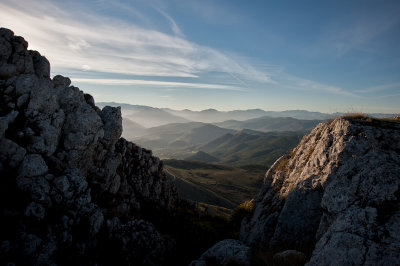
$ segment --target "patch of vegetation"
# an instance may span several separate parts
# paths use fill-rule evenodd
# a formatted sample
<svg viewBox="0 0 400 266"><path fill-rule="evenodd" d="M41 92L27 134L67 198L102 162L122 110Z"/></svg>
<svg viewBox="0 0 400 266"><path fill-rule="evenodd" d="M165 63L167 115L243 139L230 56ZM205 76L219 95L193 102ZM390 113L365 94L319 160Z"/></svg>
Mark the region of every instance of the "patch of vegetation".
<svg viewBox="0 0 400 266"><path fill-rule="evenodd" d="M275 171L285 171L286 169L286 167L288 163L291 158L291 156L289 155L287 155L283 158L282 158L278 165L275 167Z"/></svg>
<svg viewBox="0 0 400 266"><path fill-rule="evenodd" d="M183 169L187 170L194 169L201 169L220 170L230 170L234 169L234 167L225 165L207 163L199 161L190 161L182 160L170 159L168 160L163 160L164 164L171 167Z"/></svg>
<svg viewBox="0 0 400 266"><path fill-rule="evenodd" d="M220 206L226 208L232 209L241 203L251 199L256 195L262 183L266 169L253 167L242 168L222 165L209 164L198 162L174 160L165 160L165 171L170 177L176 185L180 194L185 198L199 202L204 202L208 204Z"/></svg>
<svg viewBox="0 0 400 266"><path fill-rule="evenodd" d="M255 164L261 165L265 167L273 164L278 158L292 149L297 145L306 132L287 133L283 132L275 132L263 133L261 132L250 134L246 132L238 132L240 133L226 135L214 141L199 147L202 150L213 156L219 158L221 163L223 163L240 167L244 165Z"/></svg>
<svg viewBox="0 0 400 266"><path fill-rule="evenodd" d="M239 235L241 223L244 217L250 216L253 213L254 209L254 203L251 199L251 201L247 201L237 206L234 210L231 217L231 221L233 225L233 228L236 229L235 234Z"/></svg>
<svg viewBox="0 0 400 266"><path fill-rule="evenodd" d="M347 114L342 117L344 118L351 119L354 121L360 122L366 125L379 127L399 129L398 124L400 124L400 118L399 116L388 118L377 118L371 117L366 114L362 113L350 113L352 114Z"/></svg>
<svg viewBox="0 0 400 266"><path fill-rule="evenodd" d="M351 113L344 115L344 117L349 118L350 118L354 119L368 122L372 122L372 118L367 115L368 114L362 113Z"/></svg>

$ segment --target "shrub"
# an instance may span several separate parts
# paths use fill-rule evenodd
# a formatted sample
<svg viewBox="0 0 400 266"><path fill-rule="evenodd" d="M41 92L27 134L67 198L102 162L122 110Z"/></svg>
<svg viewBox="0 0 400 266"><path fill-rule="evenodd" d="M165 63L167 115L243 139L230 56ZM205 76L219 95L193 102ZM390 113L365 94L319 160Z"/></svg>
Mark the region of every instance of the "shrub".
<svg viewBox="0 0 400 266"><path fill-rule="evenodd" d="M247 201L237 206L233 212L231 219L232 224L235 230L235 233L238 235L240 231L241 222L244 217L249 216L253 213L254 209L254 203L252 199L251 201Z"/></svg>

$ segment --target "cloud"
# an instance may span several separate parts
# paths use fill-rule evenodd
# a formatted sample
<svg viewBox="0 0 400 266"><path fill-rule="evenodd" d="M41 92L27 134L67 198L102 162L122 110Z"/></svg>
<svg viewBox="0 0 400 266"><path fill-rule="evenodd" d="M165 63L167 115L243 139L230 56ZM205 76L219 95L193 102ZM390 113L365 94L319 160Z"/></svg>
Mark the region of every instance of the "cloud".
<svg viewBox="0 0 400 266"><path fill-rule="evenodd" d="M298 77L288 74L284 72L279 72L276 77L278 85L284 87L294 89L294 90L307 91L318 93L325 93L344 96L348 96L357 98L361 98L359 96L349 91L339 87L333 86L310 80Z"/></svg>
<svg viewBox="0 0 400 266"><path fill-rule="evenodd" d="M400 89L400 83L391 83L389 84L385 84L377 86L369 87L364 89L356 90L356 92L363 93L370 93L379 92L383 91L398 88L396 89Z"/></svg>
<svg viewBox="0 0 400 266"><path fill-rule="evenodd" d="M97 72L147 76L182 77L199 77L205 73L213 71L230 73L263 83L270 81L266 73L258 70L250 64L211 48L193 43L185 39L183 34L173 19L163 11L163 15L169 22L175 35L171 35L133 23L129 21L96 13L96 9L89 11L84 6L71 13L62 6L46 0L36 1L26 1L20 5L14 1L6 0L0 3L0 22L2 26L11 28L18 35L24 36L30 43L30 48L37 49L51 61L53 72L63 73L79 69L89 69Z"/></svg>
<svg viewBox="0 0 400 266"><path fill-rule="evenodd" d="M125 79L110 79L76 78L72 78L73 82L90 84L107 85L132 86L131 85L153 86L171 88L181 87L184 88L198 88L203 89L224 90L239 91L243 91L243 89L239 87L223 85L215 84L194 83L178 82L159 81L149 80Z"/></svg>
<svg viewBox="0 0 400 266"><path fill-rule="evenodd" d="M72 79L76 82L109 85L119 85L158 86L165 89L175 87L182 89L187 88L234 91L257 89L261 88L266 89L269 85L285 89L292 89L350 96L356 96L344 89L292 76L284 72L283 67L258 62L254 59L250 59L191 42L185 38L184 33L174 19L162 7L156 8L153 1L149 6L153 9L152 15L159 14L158 18L153 17L141 10L139 6L117 1L73 1L57 2L48 0L22 1L2 0L0 4L0 25L11 29L18 35L24 36L29 42L30 48L40 51L52 64L52 73L65 75L79 73L80 79ZM167 22L172 34L168 34L157 28L157 19L162 19L160 24ZM213 9L214 15L224 11L219 7L211 4L203 6L204 10ZM127 79L114 78L115 74L128 75ZM160 77L167 80L176 79L182 82L159 81ZM113 77L110 79L92 79L101 76ZM194 6L201 5L199 1L187 5ZM106 15L118 13L120 17ZM131 79L133 75L143 79Z"/></svg>

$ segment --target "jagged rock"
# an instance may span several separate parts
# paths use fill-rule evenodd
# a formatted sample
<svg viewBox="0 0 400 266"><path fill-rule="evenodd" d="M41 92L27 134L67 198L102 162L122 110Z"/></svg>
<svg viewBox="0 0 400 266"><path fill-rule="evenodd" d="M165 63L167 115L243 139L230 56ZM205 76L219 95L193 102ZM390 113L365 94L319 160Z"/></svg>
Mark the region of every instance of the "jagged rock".
<svg viewBox="0 0 400 266"><path fill-rule="evenodd" d="M27 51L28 43L21 37L16 36L8 29L0 28L0 174L0 197L2 226L0 232L0 260L7 264L51 265L64 264L100 264L117 262L121 264L160 265L173 243L159 234L150 222L135 220L135 214L140 212L142 205L167 209L172 207L177 198L177 192L164 173L159 159L152 156L150 152L120 138L122 130L121 108L106 107L101 110L95 106L93 97L72 86L69 78L58 75L50 79L50 63L36 51Z"/></svg>
<svg viewBox="0 0 400 266"><path fill-rule="evenodd" d="M34 65L35 73L38 77L49 78L50 78L50 64L48 60L44 57L39 54L39 52L35 51L30 51L30 55L32 56L33 63Z"/></svg>
<svg viewBox="0 0 400 266"><path fill-rule="evenodd" d="M255 206L252 216L243 219L240 235L242 241L253 248L277 252L293 249L306 253L310 260L306 265L392 265L400 263L400 218L400 125L395 122L373 119L366 120L348 117L340 117L330 121L319 124L311 133L303 138L301 142L291 153L278 159L266 174L263 187L254 200Z"/></svg>
<svg viewBox="0 0 400 266"><path fill-rule="evenodd" d="M198 260L194 261L189 265L193 266L219 265L251 265L251 249L238 240L231 239L227 239L219 242L202 254L202 256Z"/></svg>
<svg viewBox="0 0 400 266"><path fill-rule="evenodd" d="M120 137L122 133L122 123L121 108L119 107L115 108L107 106L106 105L101 112L101 118L104 124L104 140L106 143L106 147L109 148L114 147L115 144Z"/></svg>

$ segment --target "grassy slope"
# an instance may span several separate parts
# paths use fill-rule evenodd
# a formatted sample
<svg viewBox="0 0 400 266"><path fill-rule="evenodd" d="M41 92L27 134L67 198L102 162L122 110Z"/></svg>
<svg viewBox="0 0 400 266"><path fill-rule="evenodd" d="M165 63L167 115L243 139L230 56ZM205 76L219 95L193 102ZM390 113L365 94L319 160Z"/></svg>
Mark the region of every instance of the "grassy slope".
<svg viewBox="0 0 400 266"><path fill-rule="evenodd" d="M223 165L210 164L199 162L192 162L177 160L164 160L165 170L168 175L172 177L177 186L180 193L183 197L196 201L204 202L208 204L220 206L232 209L241 203L254 197L258 191L263 179L266 169L254 167L252 168L240 168Z"/></svg>
<svg viewBox="0 0 400 266"><path fill-rule="evenodd" d="M220 163L238 166L251 165L262 165L266 168L274 162L278 158L297 145L303 136L303 132L294 134L278 133L263 133L251 134L244 132L240 132L236 134L228 134L202 146L198 147L198 149L220 159Z"/></svg>

